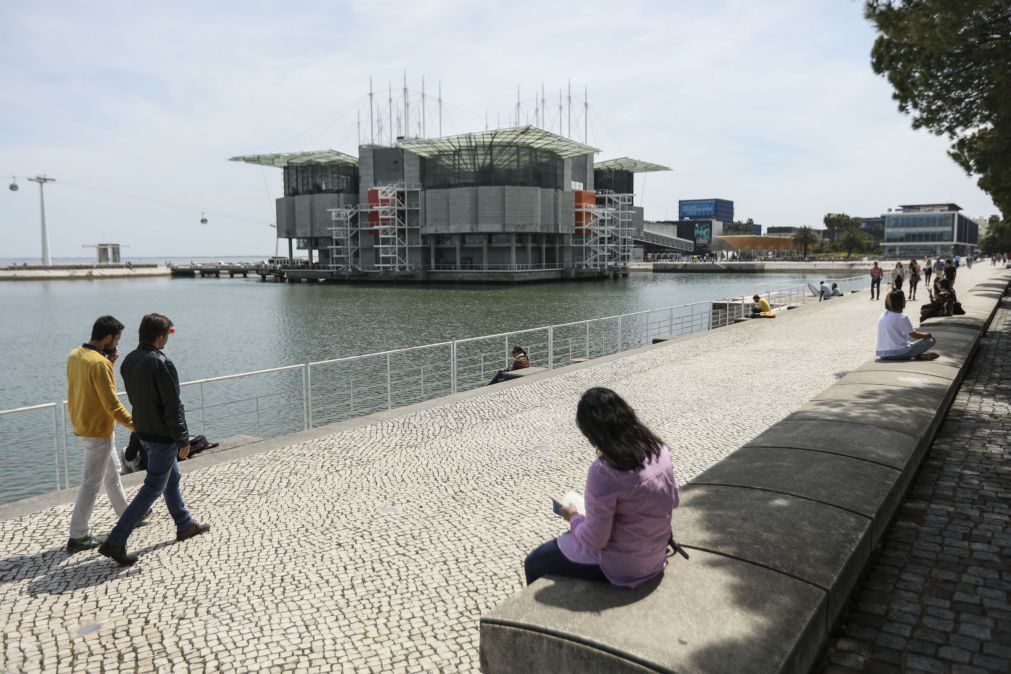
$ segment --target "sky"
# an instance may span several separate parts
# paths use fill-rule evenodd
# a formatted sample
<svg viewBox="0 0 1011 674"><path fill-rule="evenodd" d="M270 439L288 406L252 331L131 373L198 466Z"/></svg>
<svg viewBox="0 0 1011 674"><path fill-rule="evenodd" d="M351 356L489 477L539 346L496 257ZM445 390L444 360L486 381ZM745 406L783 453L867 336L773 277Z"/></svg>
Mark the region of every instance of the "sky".
<svg viewBox="0 0 1011 674"><path fill-rule="evenodd" d="M157 3L108 2L0 3L0 179L18 176L19 191L0 192L0 259L40 257L39 188L23 178L43 174L57 179L45 187L45 207L53 257L91 256L82 246L102 242L120 242L125 257L268 256L275 252L274 201L282 192L281 170L226 161L236 155L333 148L356 155L360 127L369 140L369 78L375 83L377 117L392 83L395 108L401 109L406 71L412 135L418 132L423 76L426 90L425 133L438 136L437 88L443 91L442 135L514 125L518 87L521 123L533 123L542 84L548 101L544 124L559 131L558 93L572 85L571 132L567 104L561 113L562 131L601 150L596 160L628 156L669 166L671 171L637 176L636 199L648 219L676 219L678 199L719 197L734 200L737 218L768 225L821 227L826 212L876 216L900 204L956 202L973 218L998 212L986 194L947 156L948 140L911 128L911 119L897 110L890 85L870 68L869 54L875 35L857 0L722 1L636 0L580 3L364 0L274 3L245 1ZM583 91L589 93L584 125Z"/></svg>

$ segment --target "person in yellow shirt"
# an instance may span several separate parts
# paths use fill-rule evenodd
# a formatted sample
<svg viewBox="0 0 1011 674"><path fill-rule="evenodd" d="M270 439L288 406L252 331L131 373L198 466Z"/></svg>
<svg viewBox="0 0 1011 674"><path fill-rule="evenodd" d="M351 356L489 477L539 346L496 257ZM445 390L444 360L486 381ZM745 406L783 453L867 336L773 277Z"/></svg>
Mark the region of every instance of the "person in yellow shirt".
<svg viewBox="0 0 1011 674"><path fill-rule="evenodd" d="M752 318L761 316L763 313L772 311L771 305L769 304L768 300L757 294L753 296L754 305L751 311Z"/></svg>
<svg viewBox="0 0 1011 674"><path fill-rule="evenodd" d="M117 516L126 511L128 503L120 478L120 462L114 441L114 423L118 422L130 430L134 430L133 418L118 399L113 364L118 356L118 345L125 325L109 315L98 317L93 326L90 341L73 350L67 360L68 400L68 411L75 435L81 437L84 447L83 473L71 519L67 553L73 553L98 547L101 542L90 533L90 518L100 486L104 483L106 493Z"/></svg>

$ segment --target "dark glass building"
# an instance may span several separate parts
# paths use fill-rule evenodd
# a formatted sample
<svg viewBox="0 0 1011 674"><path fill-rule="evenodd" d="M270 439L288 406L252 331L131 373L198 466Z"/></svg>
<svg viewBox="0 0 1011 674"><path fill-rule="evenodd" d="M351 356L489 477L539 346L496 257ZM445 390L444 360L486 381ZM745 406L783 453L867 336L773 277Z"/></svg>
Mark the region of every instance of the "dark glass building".
<svg viewBox="0 0 1011 674"><path fill-rule="evenodd" d="M734 221L734 201L722 199L693 199L693 200L679 200L679 220L694 219L701 219L718 220L724 223L730 223Z"/></svg>
<svg viewBox="0 0 1011 674"><path fill-rule="evenodd" d="M902 258L927 256L932 257L969 254L977 247L979 236L979 226L977 222L961 214L961 208L956 204L936 204L902 205L898 211L884 215L884 248L886 256Z"/></svg>

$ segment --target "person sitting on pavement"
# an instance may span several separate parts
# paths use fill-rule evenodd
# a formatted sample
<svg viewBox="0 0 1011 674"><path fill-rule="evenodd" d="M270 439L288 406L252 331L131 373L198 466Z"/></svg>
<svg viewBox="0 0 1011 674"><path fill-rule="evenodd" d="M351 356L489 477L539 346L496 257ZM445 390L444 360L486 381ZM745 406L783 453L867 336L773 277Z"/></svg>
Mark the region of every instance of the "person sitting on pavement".
<svg viewBox="0 0 1011 674"><path fill-rule="evenodd" d="M819 288L819 302L832 297L832 291L826 282L827 281L821 280Z"/></svg>
<svg viewBox="0 0 1011 674"><path fill-rule="evenodd" d="M937 316L949 316L953 314L954 307L956 300L955 294L948 279L943 277L936 278L930 293L930 302L921 307L921 321L927 318Z"/></svg>
<svg viewBox="0 0 1011 674"><path fill-rule="evenodd" d="M844 295L843 291L839 288L837 283L833 282L831 286L831 294L836 297Z"/></svg>
<svg viewBox="0 0 1011 674"><path fill-rule="evenodd" d="M568 522L569 531L544 543L529 554L523 562L527 585L546 575L563 576L610 582L614 585L633 588L656 578L667 566L666 551L669 541L678 550L671 533L671 514L680 501L670 453L664 443L638 419L632 408L613 390L597 387L585 391L578 404L576 418L579 429L596 451L597 458L589 467L585 487L583 513L573 505L562 506L558 513Z"/></svg>
<svg viewBox="0 0 1011 674"><path fill-rule="evenodd" d="M752 297L754 304L751 310L751 318L760 317L764 314L773 312L769 301L757 294Z"/></svg>
<svg viewBox="0 0 1011 674"><path fill-rule="evenodd" d="M939 354L927 352L937 343L929 333L915 331L908 317L902 313L906 303L905 295L900 290L893 290L886 295L885 310L879 319L878 324L876 355L880 360L935 360Z"/></svg>
<svg viewBox="0 0 1011 674"><path fill-rule="evenodd" d="M505 373L530 367L530 362L528 357L523 348L515 345L512 350L513 362L508 368L502 369L497 371L493 378L489 383L489 385L497 384L506 379Z"/></svg>

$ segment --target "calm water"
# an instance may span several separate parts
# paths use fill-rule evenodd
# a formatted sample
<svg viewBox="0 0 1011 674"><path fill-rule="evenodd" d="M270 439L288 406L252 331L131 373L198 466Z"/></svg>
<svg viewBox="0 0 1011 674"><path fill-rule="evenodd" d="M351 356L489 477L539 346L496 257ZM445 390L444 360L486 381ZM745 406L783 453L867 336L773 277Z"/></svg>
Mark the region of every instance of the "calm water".
<svg viewBox="0 0 1011 674"><path fill-rule="evenodd" d="M0 380L0 410L65 399L65 359L68 352L89 337L91 324L98 315L111 313L128 326L119 349L125 353L136 345L135 330L143 314L155 311L171 316L177 328L166 350L176 364L183 381L529 328L750 293L768 286L815 282L826 276L782 275L667 274L633 273L627 279L517 286L359 286L262 283L257 279L172 279L24 282L0 282L0 339L6 348L6 362ZM17 428L11 417L0 417L0 503L54 488L51 418L38 414L32 432ZM275 401L255 400L258 414L272 404L289 425L279 430L300 429L302 401L279 395ZM272 385L280 392L295 392L299 384L291 377ZM75 483L79 472L69 465L70 484ZM253 414L224 407L217 413ZM195 398L186 400L192 421ZM221 427L215 440L235 429Z"/></svg>

